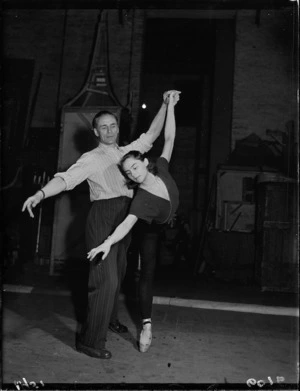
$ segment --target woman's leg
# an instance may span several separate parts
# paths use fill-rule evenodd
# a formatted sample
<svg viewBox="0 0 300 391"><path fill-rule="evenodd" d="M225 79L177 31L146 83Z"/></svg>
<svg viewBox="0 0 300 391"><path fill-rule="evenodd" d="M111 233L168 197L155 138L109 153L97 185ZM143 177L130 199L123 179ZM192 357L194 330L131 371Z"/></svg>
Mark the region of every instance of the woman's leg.
<svg viewBox="0 0 300 391"><path fill-rule="evenodd" d="M142 319L147 319L151 318L152 309L153 293L153 282L155 270L157 256L158 240L158 227L154 224L150 225L142 222L139 231L140 246L139 250L141 262L141 266L139 284L139 294L140 308Z"/></svg>
<svg viewBox="0 0 300 391"><path fill-rule="evenodd" d="M156 263L158 242L158 229L157 225L153 224L150 225L140 221L137 227L139 246L139 252L141 264L139 283L139 296L140 308L142 319L142 328L139 341L139 348L140 352L147 352L151 344L152 338L152 326L151 319L153 295L153 282Z"/></svg>

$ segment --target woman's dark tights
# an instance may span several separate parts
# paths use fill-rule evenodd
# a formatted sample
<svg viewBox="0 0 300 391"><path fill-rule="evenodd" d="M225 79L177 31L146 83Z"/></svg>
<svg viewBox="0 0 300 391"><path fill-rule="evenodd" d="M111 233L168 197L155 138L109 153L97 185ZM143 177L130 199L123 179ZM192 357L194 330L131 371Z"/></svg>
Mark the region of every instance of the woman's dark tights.
<svg viewBox="0 0 300 391"><path fill-rule="evenodd" d="M142 319L146 319L151 318L152 309L153 293L153 282L154 276L157 257L158 240L159 236L158 227L156 224L149 224L141 222L138 227L139 249L140 258L141 262L141 266L139 284L139 298L140 308Z"/></svg>

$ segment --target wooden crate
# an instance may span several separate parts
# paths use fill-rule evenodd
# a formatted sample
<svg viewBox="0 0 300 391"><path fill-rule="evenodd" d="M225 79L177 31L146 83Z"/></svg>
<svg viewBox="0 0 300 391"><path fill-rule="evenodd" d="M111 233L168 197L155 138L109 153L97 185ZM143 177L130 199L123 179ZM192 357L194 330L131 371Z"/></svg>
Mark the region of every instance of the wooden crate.
<svg viewBox="0 0 300 391"><path fill-rule="evenodd" d="M296 206L296 183L292 179L273 175L262 174L258 179L257 220L257 239L255 276L257 281L260 285L262 290L269 291L296 292L298 285L297 242L296 231L297 224L295 210Z"/></svg>

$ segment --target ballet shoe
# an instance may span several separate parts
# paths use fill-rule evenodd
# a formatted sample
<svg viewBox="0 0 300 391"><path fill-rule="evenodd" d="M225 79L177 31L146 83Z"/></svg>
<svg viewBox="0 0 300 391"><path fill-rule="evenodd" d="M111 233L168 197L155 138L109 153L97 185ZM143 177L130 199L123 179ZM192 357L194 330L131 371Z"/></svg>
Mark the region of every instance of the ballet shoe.
<svg viewBox="0 0 300 391"><path fill-rule="evenodd" d="M152 340L152 335L151 322L150 322L143 324L143 328L140 334L139 344L139 348L140 352L144 353L147 352L150 347Z"/></svg>

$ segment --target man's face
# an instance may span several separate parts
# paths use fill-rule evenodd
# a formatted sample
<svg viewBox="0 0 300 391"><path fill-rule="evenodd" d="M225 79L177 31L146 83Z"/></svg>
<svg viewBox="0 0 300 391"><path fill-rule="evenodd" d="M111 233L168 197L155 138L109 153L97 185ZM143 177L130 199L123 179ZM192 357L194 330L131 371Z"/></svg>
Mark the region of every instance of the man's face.
<svg viewBox="0 0 300 391"><path fill-rule="evenodd" d="M98 119L96 128L94 128L94 132L97 138L98 136L99 138L101 143L108 145L116 144L119 132L119 128L115 117L111 115L107 114L105 114Z"/></svg>

